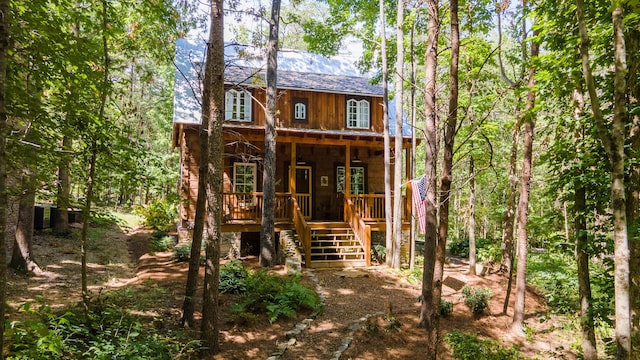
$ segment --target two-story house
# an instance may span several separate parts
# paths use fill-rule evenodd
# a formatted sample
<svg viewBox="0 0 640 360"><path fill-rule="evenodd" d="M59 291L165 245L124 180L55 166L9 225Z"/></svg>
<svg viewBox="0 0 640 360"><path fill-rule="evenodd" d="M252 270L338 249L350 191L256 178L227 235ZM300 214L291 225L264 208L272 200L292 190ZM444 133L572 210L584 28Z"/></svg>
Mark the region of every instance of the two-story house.
<svg viewBox="0 0 640 360"><path fill-rule="evenodd" d="M276 231L291 229L296 231L305 255L305 265L311 267L357 265L370 264L371 234L385 234L384 181L383 100L382 86L371 84L368 78L360 75L352 64L340 59L329 59L310 54L281 51L279 57L278 79L276 169ZM239 56L253 50L247 47L231 46L225 52L230 54L225 68L224 181L223 232L235 232L251 237L259 236L262 212L262 160L264 155L265 97L265 70L259 59L240 60ZM183 202L180 211L180 229L192 228L197 195L200 115L198 74L203 62L204 44L180 39L178 43L173 145L180 148L181 173L179 189ZM405 159L411 159L411 128L405 126L403 141ZM410 215L410 195L406 193L404 217L407 229ZM404 167L409 171L410 165L408 160ZM394 149L393 126L391 144ZM395 121L391 113L390 122Z"/></svg>

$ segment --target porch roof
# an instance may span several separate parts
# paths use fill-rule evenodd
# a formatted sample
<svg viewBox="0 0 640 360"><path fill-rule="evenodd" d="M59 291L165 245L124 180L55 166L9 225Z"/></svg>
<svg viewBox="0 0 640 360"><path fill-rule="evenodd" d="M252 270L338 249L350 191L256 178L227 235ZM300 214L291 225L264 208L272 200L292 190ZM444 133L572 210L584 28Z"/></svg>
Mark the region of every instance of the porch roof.
<svg viewBox="0 0 640 360"><path fill-rule="evenodd" d="M277 127L277 141L280 143L288 143L292 142L325 145L344 145L348 143L359 146L370 147L382 147L384 140L383 134L369 131L329 130L298 128L287 128ZM250 141L264 141L264 127L252 125L244 125L240 126L232 124L223 124L224 129L232 130L240 135L244 139ZM403 136L403 147L407 148L411 146L411 136ZM391 136L391 145L395 139Z"/></svg>

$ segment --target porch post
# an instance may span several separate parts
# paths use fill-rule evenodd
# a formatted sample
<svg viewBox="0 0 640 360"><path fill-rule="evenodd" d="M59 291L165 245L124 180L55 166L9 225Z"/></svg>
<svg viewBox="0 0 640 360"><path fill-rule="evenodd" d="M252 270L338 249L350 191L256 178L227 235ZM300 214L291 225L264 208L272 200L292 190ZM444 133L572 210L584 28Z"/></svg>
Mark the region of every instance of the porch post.
<svg viewBox="0 0 640 360"><path fill-rule="evenodd" d="M292 197L295 197L296 191L296 169L297 159L296 150L297 146L296 142L292 142L291 145L291 154L289 174L289 189Z"/></svg>
<svg viewBox="0 0 640 360"><path fill-rule="evenodd" d="M410 186L406 186L406 199L404 203L405 209L404 213L409 215L409 219L403 217L403 222L411 221L412 213L411 211L412 207L412 189ZM411 157L411 149L406 147L405 152L405 163L406 161L405 167L406 171L405 172L405 179L404 181L406 185L411 178L411 174L413 173Z"/></svg>
<svg viewBox="0 0 640 360"><path fill-rule="evenodd" d="M350 159L351 149L350 144L346 144L345 159L345 174L344 189L344 193L345 199L351 198L350 197L351 193L350 192L350 185L351 181L350 174Z"/></svg>

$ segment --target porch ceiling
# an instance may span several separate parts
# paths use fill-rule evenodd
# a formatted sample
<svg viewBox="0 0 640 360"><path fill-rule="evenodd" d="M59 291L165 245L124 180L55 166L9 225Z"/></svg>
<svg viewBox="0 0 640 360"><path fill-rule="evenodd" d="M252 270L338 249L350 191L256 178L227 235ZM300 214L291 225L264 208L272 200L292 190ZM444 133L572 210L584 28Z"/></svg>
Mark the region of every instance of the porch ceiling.
<svg viewBox="0 0 640 360"><path fill-rule="evenodd" d="M277 128L277 141L280 143L291 143L340 146L348 144L354 146L378 148L383 148L384 144L384 136L378 133L362 131L343 131L329 130L307 129L283 128ZM224 124L225 139L236 139L241 138L248 141L264 141L264 128L256 126L241 126ZM411 148L411 137L403 137L403 148ZM391 136L391 145L395 139Z"/></svg>

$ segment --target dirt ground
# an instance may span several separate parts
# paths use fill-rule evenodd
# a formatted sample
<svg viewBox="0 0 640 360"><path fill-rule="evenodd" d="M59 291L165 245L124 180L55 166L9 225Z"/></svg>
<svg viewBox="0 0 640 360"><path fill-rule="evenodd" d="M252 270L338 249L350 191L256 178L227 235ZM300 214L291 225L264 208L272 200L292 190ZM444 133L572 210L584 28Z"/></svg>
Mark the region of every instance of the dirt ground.
<svg viewBox="0 0 640 360"><path fill-rule="evenodd" d="M363 269L305 271L304 284L316 289L315 277L325 299L324 311L291 342L284 335L310 314L299 314L298 319L284 319L270 325L265 316L242 326L229 322L230 307L235 299L232 295L221 294L221 353L213 359L266 359L280 347L287 343L287 349L279 359L331 359L337 350L343 350L340 359L419 359L424 357L424 330L417 327L419 316L419 284L412 284L382 265ZM543 299L530 290L526 297L526 339L514 339L509 334L512 311L501 314L507 280L499 275L475 276L469 275L467 262L453 258L445 268L443 297L455 304L452 316L441 320L442 335L456 329L486 338L496 339L509 346L515 344L526 358L555 359L577 359L573 347L578 341L578 335L567 332L566 320L549 315ZM149 254L148 239L151 232L143 229L128 230L114 230L88 245L89 255L89 284L93 296L122 286L157 286L166 290L152 310L162 316L166 327L175 328L179 326L183 296L188 264L173 261L171 252ZM20 304L40 296L55 309L80 301L80 247L78 238L62 239L41 232L34 238L34 252L36 260L47 273L39 277L28 277L10 272L8 280L9 318L18 317L16 310ZM473 316L462 300L460 290L464 284L479 287L490 287L493 292L489 307L481 316ZM384 327L388 324L384 314L390 314L401 324L398 330L385 331ZM443 342L439 347L440 359L453 359L450 348ZM256 259L249 257L244 259L246 266L257 267ZM284 275L284 267L278 266L272 270ZM345 338L352 339L344 351ZM196 310L202 305L196 302Z"/></svg>

